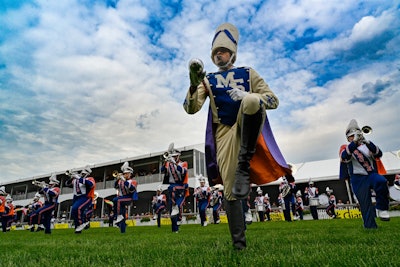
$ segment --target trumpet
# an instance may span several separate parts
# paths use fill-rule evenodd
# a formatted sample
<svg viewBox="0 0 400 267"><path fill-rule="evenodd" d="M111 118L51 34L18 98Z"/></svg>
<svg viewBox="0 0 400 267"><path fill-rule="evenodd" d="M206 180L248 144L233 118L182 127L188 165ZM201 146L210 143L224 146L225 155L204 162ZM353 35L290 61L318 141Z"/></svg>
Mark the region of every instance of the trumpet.
<svg viewBox="0 0 400 267"><path fill-rule="evenodd" d="M80 175L77 173L70 170L67 170L65 173L65 175L69 177L71 179L80 178Z"/></svg>
<svg viewBox="0 0 400 267"><path fill-rule="evenodd" d="M163 157L164 159L168 159L170 157L169 154L171 154L167 151L163 153Z"/></svg>
<svg viewBox="0 0 400 267"><path fill-rule="evenodd" d="M118 170L114 170L112 173L112 176L118 180L118 179L125 180L125 177L124 179L123 174L118 172Z"/></svg>
<svg viewBox="0 0 400 267"><path fill-rule="evenodd" d="M372 131L372 127L368 126L363 126L362 129L361 129L364 134L369 135L371 132L372 134L373 129Z"/></svg>
<svg viewBox="0 0 400 267"><path fill-rule="evenodd" d="M174 144L173 142L169 144L167 151L163 153L163 157L166 161L169 157L170 159L170 157L174 150Z"/></svg>
<svg viewBox="0 0 400 267"><path fill-rule="evenodd" d="M49 187L49 185L43 181L39 181L33 180L35 181L32 181L33 186L34 185L42 188Z"/></svg>

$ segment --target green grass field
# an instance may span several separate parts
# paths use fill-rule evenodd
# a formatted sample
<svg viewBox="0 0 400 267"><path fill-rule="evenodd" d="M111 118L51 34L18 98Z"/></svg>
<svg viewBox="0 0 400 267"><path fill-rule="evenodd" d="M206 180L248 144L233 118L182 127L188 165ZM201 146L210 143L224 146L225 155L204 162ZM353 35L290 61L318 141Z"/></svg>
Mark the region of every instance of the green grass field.
<svg viewBox="0 0 400 267"><path fill-rule="evenodd" d="M345 219L310 221L254 223L248 226L247 235L248 247L242 251L235 251L232 247L227 224L211 225L204 227L197 225L182 225L179 234L172 233L170 226L157 227L153 226L143 226L129 227L124 235L116 228L92 228L79 235L75 234L73 229L53 230L51 235L46 235L42 232L16 231L2 233L1 239L0 266L22 266L26 267L59 266L67 267L72 266L177 266L386 266L400 266L400 217L395 217L389 222L378 221L379 228L374 230L363 230L361 219Z"/></svg>

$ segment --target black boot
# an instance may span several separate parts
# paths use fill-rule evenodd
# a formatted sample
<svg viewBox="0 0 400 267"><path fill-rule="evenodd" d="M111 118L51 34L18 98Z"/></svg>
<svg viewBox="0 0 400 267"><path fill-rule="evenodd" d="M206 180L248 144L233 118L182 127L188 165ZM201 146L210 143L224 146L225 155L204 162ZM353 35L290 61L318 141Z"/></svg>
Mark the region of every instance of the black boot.
<svg viewBox="0 0 400 267"><path fill-rule="evenodd" d="M233 187L232 192L235 197L239 199L245 199L248 195L250 191L250 183L249 179L250 173L250 161L254 154L256 149L256 145L259 134L260 134L263 123L262 108L258 112L253 115L249 115L245 114L242 115L241 134L241 144L239 153L238 158L238 164L235 175L235 182Z"/></svg>
<svg viewBox="0 0 400 267"><path fill-rule="evenodd" d="M241 200L236 200L232 201L225 201L225 208L228 220L229 227L231 235L234 248L240 250L244 249L246 247L245 226L244 215L243 213Z"/></svg>

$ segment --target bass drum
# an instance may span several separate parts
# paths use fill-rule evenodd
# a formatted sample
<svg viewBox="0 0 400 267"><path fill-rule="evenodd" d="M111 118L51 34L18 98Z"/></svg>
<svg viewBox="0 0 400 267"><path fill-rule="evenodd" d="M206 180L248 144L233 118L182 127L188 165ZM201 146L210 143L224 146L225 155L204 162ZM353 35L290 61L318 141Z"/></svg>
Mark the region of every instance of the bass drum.
<svg viewBox="0 0 400 267"><path fill-rule="evenodd" d="M309 206L319 206L320 204L319 202L319 198L315 197L314 198L310 198L309 201Z"/></svg>
<svg viewBox="0 0 400 267"><path fill-rule="evenodd" d="M400 201L400 190L396 189L396 187L394 186L390 186L389 189L389 193L391 198L396 201Z"/></svg>
<svg viewBox="0 0 400 267"><path fill-rule="evenodd" d="M318 196L319 204L323 206L328 206L329 204L329 199L327 195L326 194L322 194Z"/></svg>

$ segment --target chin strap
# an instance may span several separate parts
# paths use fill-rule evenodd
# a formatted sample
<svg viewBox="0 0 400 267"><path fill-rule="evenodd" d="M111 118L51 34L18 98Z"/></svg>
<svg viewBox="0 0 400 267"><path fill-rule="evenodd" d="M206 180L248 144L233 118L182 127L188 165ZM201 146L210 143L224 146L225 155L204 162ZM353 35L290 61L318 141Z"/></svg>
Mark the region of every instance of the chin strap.
<svg viewBox="0 0 400 267"><path fill-rule="evenodd" d="M225 70L229 67L227 66L233 65L232 61L235 55L235 53L232 53L232 54L229 60L225 65L221 66L219 66L219 69L221 70Z"/></svg>

